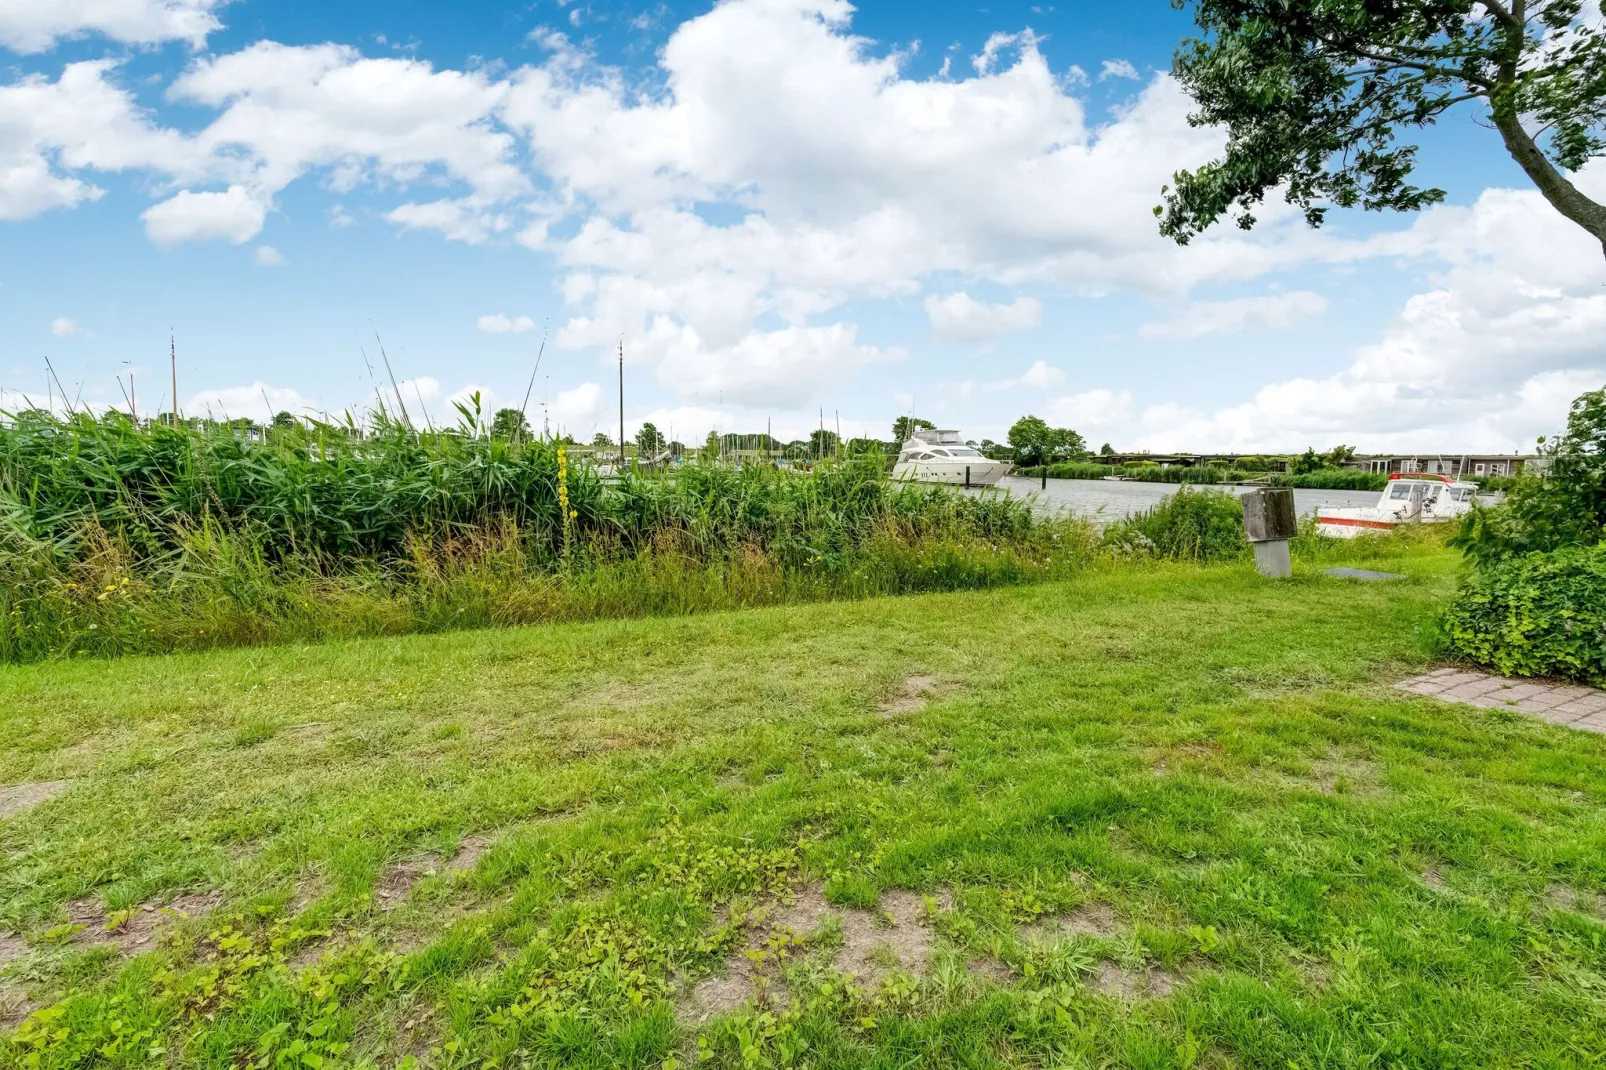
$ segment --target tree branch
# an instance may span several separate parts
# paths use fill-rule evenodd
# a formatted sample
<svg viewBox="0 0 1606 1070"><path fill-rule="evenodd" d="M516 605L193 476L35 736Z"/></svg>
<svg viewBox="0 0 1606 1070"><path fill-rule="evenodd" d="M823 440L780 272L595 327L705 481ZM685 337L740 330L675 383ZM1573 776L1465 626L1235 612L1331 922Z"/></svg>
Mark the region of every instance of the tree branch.
<svg viewBox="0 0 1606 1070"><path fill-rule="evenodd" d="M1360 48L1351 48L1354 54L1371 61L1393 65L1393 67L1411 69L1449 80L1461 81L1491 89L1494 84L1464 71L1448 69L1434 65L1376 53Z"/></svg>
<svg viewBox="0 0 1606 1070"><path fill-rule="evenodd" d="M1524 24L1521 20L1495 0L1480 0L1482 6L1498 20L1502 22L1510 29L1522 30ZM1519 4L1523 0L1517 0Z"/></svg>
<svg viewBox="0 0 1606 1070"><path fill-rule="evenodd" d="M1602 243L1602 252L1606 254L1606 205L1595 202L1580 191L1554 166L1523 127L1514 109L1498 103L1493 110L1493 121L1503 138L1509 153L1530 178L1549 203L1562 215L1580 226Z"/></svg>

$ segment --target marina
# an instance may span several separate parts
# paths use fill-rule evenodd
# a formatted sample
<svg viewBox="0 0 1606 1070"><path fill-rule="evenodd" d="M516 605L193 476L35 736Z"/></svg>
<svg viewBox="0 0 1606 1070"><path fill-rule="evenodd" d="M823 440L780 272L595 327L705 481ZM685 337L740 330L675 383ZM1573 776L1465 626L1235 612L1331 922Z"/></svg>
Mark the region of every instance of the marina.
<svg viewBox="0 0 1606 1070"><path fill-rule="evenodd" d="M1046 485L1039 479L1005 475L994 488L973 488L965 492L978 495L1002 492L1032 501L1035 509L1046 515L1070 515L1105 522L1112 522L1154 507L1180 489L1177 484L1131 481L1047 479ZM1375 491L1295 489L1296 512L1302 517L1314 515L1319 508L1358 508L1373 505L1379 497ZM1255 488L1247 485L1218 485L1215 489L1242 495Z"/></svg>

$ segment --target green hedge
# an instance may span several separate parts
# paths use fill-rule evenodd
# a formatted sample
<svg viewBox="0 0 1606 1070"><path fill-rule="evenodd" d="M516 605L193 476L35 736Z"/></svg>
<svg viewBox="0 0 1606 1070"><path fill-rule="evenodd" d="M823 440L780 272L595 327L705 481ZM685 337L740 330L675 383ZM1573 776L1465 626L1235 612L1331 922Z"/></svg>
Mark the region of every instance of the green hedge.
<svg viewBox="0 0 1606 1070"><path fill-rule="evenodd" d="M1606 543L1498 558L1481 564L1464 582L1442 621L1448 646L1454 653L1510 676L1558 676L1598 683L1606 682Z"/></svg>
<svg viewBox="0 0 1606 1070"><path fill-rule="evenodd" d="M1119 553L1149 555L1176 560L1207 562L1236 560L1247 556L1250 550L1245 531L1241 500L1234 494L1222 491L1184 487L1149 510L1117 522L1106 529L1105 545Z"/></svg>
<svg viewBox="0 0 1606 1070"><path fill-rule="evenodd" d="M1272 485L1305 489L1324 489L1370 491L1381 492L1388 484L1387 474L1351 469L1328 468L1300 474L1279 474L1272 476Z"/></svg>

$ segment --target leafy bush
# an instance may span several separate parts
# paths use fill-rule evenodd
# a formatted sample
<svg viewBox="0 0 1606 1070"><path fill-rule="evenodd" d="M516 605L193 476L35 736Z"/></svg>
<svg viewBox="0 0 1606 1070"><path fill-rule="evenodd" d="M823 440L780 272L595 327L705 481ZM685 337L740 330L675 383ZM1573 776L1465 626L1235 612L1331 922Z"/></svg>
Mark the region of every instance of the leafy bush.
<svg viewBox="0 0 1606 1070"><path fill-rule="evenodd" d="M1112 465L1084 462L1064 462L1048 466L1047 474L1050 478L1061 479L1101 479L1106 476L1122 474L1123 469Z"/></svg>
<svg viewBox="0 0 1606 1070"><path fill-rule="evenodd" d="M1563 676L1593 682L1606 682L1606 544L1508 556L1482 564L1464 582L1442 621L1447 643L1454 652L1510 676Z"/></svg>
<svg viewBox="0 0 1606 1070"><path fill-rule="evenodd" d="M1541 448L1550 464L1543 476L1525 474L1514 479L1505 502L1495 507L1475 506L1465 519L1454 544L1462 548L1472 560L1483 565L1506 556L1577 546L1592 547L1606 538L1606 389L1585 393L1574 401L1565 434Z"/></svg>
<svg viewBox="0 0 1606 1070"><path fill-rule="evenodd" d="M1148 554L1174 560L1205 562L1238 560L1248 555L1249 547L1244 527L1241 500L1232 493L1184 488L1149 510L1113 524L1106 531L1106 545L1119 552Z"/></svg>
<svg viewBox="0 0 1606 1070"><path fill-rule="evenodd" d="M1279 474L1271 476L1271 481L1274 486L1308 489L1325 489L1381 492L1388 485L1388 476L1382 473L1340 468L1321 468L1298 474Z"/></svg>
<svg viewBox="0 0 1606 1070"><path fill-rule="evenodd" d="M1209 485L1242 482L1249 478L1244 474L1231 469L1214 466L1192 466L1170 465L1162 469L1157 466L1129 469L1127 473L1134 481L1197 485Z"/></svg>

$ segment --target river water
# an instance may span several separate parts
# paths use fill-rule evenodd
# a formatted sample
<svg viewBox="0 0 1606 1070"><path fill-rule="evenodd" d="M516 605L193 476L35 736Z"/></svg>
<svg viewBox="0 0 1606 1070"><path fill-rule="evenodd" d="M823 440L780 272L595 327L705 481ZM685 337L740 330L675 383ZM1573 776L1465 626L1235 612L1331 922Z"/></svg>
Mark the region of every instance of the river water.
<svg viewBox="0 0 1606 1070"><path fill-rule="evenodd" d="M1012 496L1030 499L1039 512L1062 515L1067 513L1100 521L1112 521L1149 509L1177 491L1177 485L1131 481L1077 480L1048 479L1045 491L1039 479L1006 476L995 489L970 489L971 494L1007 493ZM1366 507L1376 505L1380 495L1375 491L1321 490L1294 489L1296 511L1302 516L1313 514L1320 507ZM1254 488L1234 485L1221 485L1218 489L1243 494Z"/></svg>

